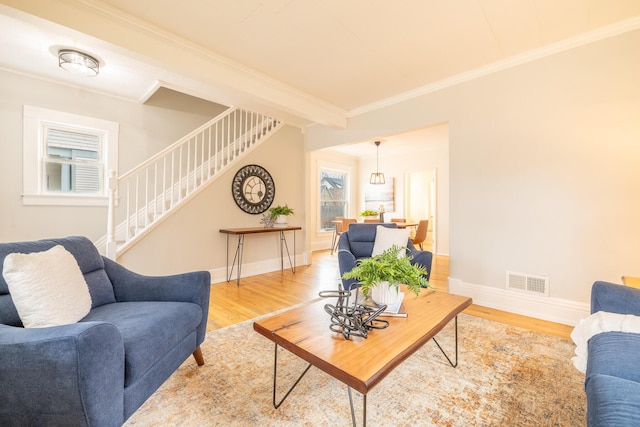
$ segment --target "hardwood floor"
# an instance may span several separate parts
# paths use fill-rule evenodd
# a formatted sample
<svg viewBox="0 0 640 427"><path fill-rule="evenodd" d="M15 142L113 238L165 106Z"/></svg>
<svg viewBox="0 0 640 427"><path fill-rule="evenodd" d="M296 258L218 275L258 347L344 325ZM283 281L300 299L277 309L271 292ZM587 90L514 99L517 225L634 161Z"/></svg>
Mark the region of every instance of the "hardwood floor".
<svg viewBox="0 0 640 427"><path fill-rule="evenodd" d="M236 285L236 281L216 283L212 285L208 325L208 331L221 328L317 298L319 291L337 289L339 278L337 255L331 255L329 250L313 252L311 266L298 266L295 275L289 269L241 279L240 287ZM473 305L464 312L468 314L568 339L573 327L479 306ZM449 272L449 258L444 256L434 256L430 283L440 290L446 291Z"/></svg>

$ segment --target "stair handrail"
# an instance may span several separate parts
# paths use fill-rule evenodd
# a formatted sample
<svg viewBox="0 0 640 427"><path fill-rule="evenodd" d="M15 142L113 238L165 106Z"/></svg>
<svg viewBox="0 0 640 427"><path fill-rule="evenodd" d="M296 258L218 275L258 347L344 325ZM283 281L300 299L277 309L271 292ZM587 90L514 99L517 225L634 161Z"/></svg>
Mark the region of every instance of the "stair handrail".
<svg viewBox="0 0 640 427"><path fill-rule="evenodd" d="M239 109L236 107L231 107L224 112L210 120L183 137L163 149L151 157L136 166L116 179L119 181L123 181L156 161L165 155L169 153L189 140L223 119Z"/></svg>
<svg viewBox="0 0 640 427"><path fill-rule="evenodd" d="M236 161L240 154L247 152L266 136L281 127L284 123L268 116L235 107L231 107L224 112L200 126L122 175L118 178L115 171L109 171L108 181L109 201L105 253L107 257L114 259L121 249L128 248L132 241L148 232L149 228L192 197L216 176ZM121 188L125 194L125 220L116 227L115 214ZM116 233L125 229L124 245L118 250ZM131 198L134 206L130 207ZM235 117L228 117L235 113Z"/></svg>

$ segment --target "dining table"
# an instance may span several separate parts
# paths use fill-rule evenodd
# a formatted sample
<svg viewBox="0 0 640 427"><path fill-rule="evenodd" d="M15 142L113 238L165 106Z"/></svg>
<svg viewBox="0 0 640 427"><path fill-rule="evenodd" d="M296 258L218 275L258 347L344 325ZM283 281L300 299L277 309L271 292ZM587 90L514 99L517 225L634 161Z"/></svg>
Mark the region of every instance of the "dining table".
<svg viewBox="0 0 640 427"><path fill-rule="evenodd" d="M412 227L416 227L420 224L417 222L388 222L384 224L387 224L394 223L398 226L396 227L402 229ZM339 224L343 224L343 220L335 220L331 222L335 225ZM370 223L374 223L376 222L372 222ZM347 230L343 230L341 231L345 231Z"/></svg>
<svg viewBox="0 0 640 427"><path fill-rule="evenodd" d="M416 227L420 224L416 222L396 222L398 228L402 229L410 227Z"/></svg>

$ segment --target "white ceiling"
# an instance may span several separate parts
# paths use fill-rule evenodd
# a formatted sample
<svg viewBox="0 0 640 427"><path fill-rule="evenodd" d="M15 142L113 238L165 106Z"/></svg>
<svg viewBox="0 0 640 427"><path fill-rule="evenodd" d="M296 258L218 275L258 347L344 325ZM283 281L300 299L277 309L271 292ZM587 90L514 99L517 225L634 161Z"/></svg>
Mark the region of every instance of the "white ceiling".
<svg viewBox="0 0 640 427"><path fill-rule="evenodd" d="M349 116L455 79L512 62L559 50L640 27L640 0L406 0L394 3L384 0L161 0L0 0L0 67L142 102L160 85L226 105L239 105L274 113L294 124L303 125L315 122L344 127ZM104 62L99 77L81 79L59 69L53 53L60 47L76 47L98 56Z"/></svg>

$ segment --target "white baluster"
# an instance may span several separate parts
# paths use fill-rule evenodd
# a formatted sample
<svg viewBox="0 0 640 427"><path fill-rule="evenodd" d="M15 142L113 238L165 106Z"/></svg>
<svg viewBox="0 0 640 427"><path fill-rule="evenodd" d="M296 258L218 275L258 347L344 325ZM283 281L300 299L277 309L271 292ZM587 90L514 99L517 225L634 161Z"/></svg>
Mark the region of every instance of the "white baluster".
<svg viewBox="0 0 640 427"><path fill-rule="evenodd" d="M250 112L246 111L245 114L245 127L244 131L245 135L244 141L245 139L245 150L249 148L250 146L250 123L251 117Z"/></svg>
<svg viewBox="0 0 640 427"><path fill-rule="evenodd" d="M144 213L144 217L143 215L144 220L143 224L145 228L147 226L149 211L148 212L149 206L149 168L145 168L145 187L144 185L145 193L145 203L143 211Z"/></svg>
<svg viewBox="0 0 640 427"><path fill-rule="evenodd" d="M205 161L204 163L205 155L205 136L204 132L202 133L201 134L201 148L200 169L200 173L201 181L200 185L202 185L205 181L206 180L205 175Z"/></svg>
<svg viewBox="0 0 640 427"><path fill-rule="evenodd" d="M178 201L179 203L182 199L182 174L183 154L183 148L181 145L179 155L179 163L178 184L178 192L179 190L178 197Z"/></svg>
<svg viewBox="0 0 640 427"><path fill-rule="evenodd" d="M171 199L170 208L173 208L174 204L174 194L176 190L175 187L176 187L175 174L175 152L174 150L171 154L171 179L170 184L171 192L170 201Z"/></svg>
<svg viewBox="0 0 640 427"><path fill-rule="evenodd" d="M158 183L158 162L155 162L154 165L153 191L153 210L152 212L153 218L152 222L156 220L157 215L158 211L158 205L157 207L158 201L157 191Z"/></svg>
<svg viewBox="0 0 640 427"><path fill-rule="evenodd" d="M233 137L232 142L233 140L233 146L232 159L235 159L237 150L237 119L238 113L237 110L233 116Z"/></svg>
<svg viewBox="0 0 640 427"><path fill-rule="evenodd" d="M128 179L126 183L126 205L125 228L125 242L129 241L130 239L130 199L131 195L130 186L130 179Z"/></svg>
<svg viewBox="0 0 640 427"><path fill-rule="evenodd" d="M109 170L108 185L109 196L108 213L107 236L105 251L106 256L115 261L116 253L115 228L115 202L117 187L117 178L115 170Z"/></svg>
<svg viewBox="0 0 640 427"><path fill-rule="evenodd" d="M164 215L166 208L166 191L167 169L167 156L163 157L162 179L162 206L161 210L163 216Z"/></svg>
<svg viewBox="0 0 640 427"><path fill-rule="evenodd" d="M135 186L136 184L134 203L134 211L135 209L134 216L134 226L133 235L134 237L136 233L137 235L137 230L139 223L138 213L139 205L139 174L140 173L136 174L136 179Z"/></svg>
<svg viewBox="0 0 640 427"><path fill-rule="evenodd" d="M215 135L214 150L215 154L214 169L214 173L217 174L219 166L219 162L220 156L219 142L218 133L219 135L218 123L216 123L215 126Z"/></svg>
<svg viewBox="0 0 640 427"><path fill-rule="evenodd" d="M211 172L212 152L212 139L211 137L212 127L208 127L208 154L207 159L208 157L207 168L207 178L209 179L211 176Z"/></svg>

